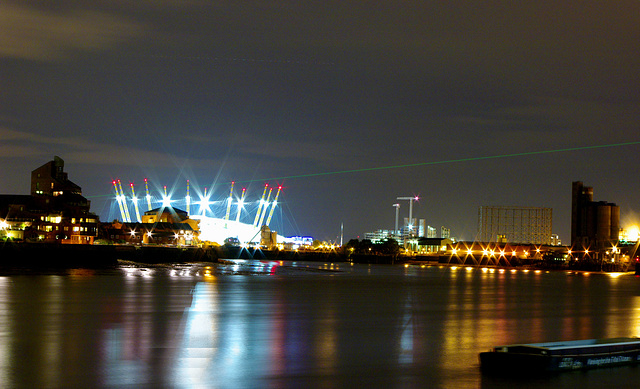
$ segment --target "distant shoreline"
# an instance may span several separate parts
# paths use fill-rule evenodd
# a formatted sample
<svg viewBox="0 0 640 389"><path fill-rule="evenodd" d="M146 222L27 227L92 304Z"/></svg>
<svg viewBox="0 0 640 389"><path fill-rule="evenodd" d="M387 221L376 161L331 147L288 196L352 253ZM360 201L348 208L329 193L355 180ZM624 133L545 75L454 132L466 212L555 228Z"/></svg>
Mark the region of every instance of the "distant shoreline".
<svg viewBox="0 0 640 389"><path fill-rule="evenodd" d="M477 264L467 264L456 261L446 261L444 256L435 256L347 255L339 251L273 250L250 249L229 246L185 247L147 245L142 246L124 245L76 245L41 243L5 242L0 244L0 270L13 269L28 269L32 270L82 268L96 269L113 268L118 267L118 260L141 264L218 263L225 259L246 259L321 262L346 262L366 264L401 264L430 266L439 265L484 267ZM635 272L640 275L640 263L630 267L627 272ZM558 269L535 267L540 270L575 270L596 271L593 269Z"/></svg>

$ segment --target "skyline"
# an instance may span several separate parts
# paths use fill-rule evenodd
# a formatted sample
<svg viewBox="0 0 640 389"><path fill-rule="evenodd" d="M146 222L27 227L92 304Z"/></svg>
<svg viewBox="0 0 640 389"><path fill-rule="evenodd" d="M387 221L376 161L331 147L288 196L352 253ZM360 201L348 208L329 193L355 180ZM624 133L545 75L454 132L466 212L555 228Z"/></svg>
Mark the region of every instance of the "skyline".
<svg viewBox="0 0 640 389"><path fill-rule="evenodd" d="M635 1L585 1L578 8L574 2L492 1L482 3L455 1L439 4L380 2L367 5L349 1L308 4L257 1L233 3L196 1L96 1L24 2L9 0L0 5L0 175L1 193L28 193L29 173L57 155L64 159L70 179L78 184L104 222L112 200L112 179L141 183L144 177L161 186L174 187L189 179L195 186L215 188L218 197L227 197L229 182L246 183L247 191L259 196L265 183L284 186L280 201L289 211L285 235L311 235L320 240L335 239L343 222L346 240L380 228L393 229L397 196L419 196L412 215L437 228L444 225L459 239L473 240L477 230L477 207L498 205L553 208L553 230L565 243L569 241L571 182L579 180L594 188L594 198L619 204L622 227L631 219L637 224L640 212L638 173L640 98L640 14ZM407 216L407 205L401 204L400 215Z"/></svg>

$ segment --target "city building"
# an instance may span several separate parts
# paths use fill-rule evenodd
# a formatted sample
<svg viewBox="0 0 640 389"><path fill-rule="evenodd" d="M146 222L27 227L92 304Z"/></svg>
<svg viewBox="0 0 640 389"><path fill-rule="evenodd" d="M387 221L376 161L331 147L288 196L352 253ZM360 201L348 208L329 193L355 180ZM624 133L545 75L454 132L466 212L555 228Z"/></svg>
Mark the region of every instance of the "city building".
<svg viewBox="0 0 640 389"><path fill-rule="evenodd" d="M199 220L189 219L185 211L170 206L153 209L144 213L141 223L133 222L125 222L115 221L111 223L103 223L100 230L99 238L108 241L115 243L122 243L138 245L144 244L169 245L183 246L184 245L193 245L199 242L198 238L199 234Z"/></svg>
<svg viewBox="0 0 640 389"><path fill-rule="evenodd" d="M31 195L0 195L0 228L2 232L2 237L18 240L70 244L92 244L97 234L99 221L97 215L90 212L90 201L82 196L81 187L69 180L68 175L64 170L64 161L56 155L53 160L32 171L31 176Z"/></svg>
<svg viewBox="0 0 640 389"><path fill-rule="evenodd" d="M620 231L620 212L619 208L616 204L603 201L593 201L593 188L585 186L580 181L572 182L571 240L571 246L574 251L592 251L594 256L607 252L618 243Z"/></svg>
<svg viewBox="0 0 640 389"><path fill-rule="evenodd" d="M550 245L552 233L552 208L528 207L494 206L480 206L478 214L478 241L523 244L527 244Z"/></svg>
<svg viewBox="0 0 640 389"><path fill-rule="evenodd" d="M442 254L446 252L449 245L453 244L452 243L451 239L446 238L426 237L421 237L417 239L417 247L416 251L420 254Z"/></svg>
<svg viewBox="0 0 640 389"><path fill-rule="evenodd" d="M368 232L364 234L364 239L370 240L373 243L379 243L385 240L390 238L394 238L394 239L398 238L395 234L393 230L379 230L372 232Z"/></svg>

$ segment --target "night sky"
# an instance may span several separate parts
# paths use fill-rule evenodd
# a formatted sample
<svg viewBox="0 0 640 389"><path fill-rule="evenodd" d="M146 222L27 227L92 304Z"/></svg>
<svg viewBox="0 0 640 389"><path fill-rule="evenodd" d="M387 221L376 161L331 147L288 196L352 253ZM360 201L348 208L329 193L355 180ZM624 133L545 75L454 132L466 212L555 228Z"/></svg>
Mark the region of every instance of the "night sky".
<svg viewBox="0 0 640 389"><path fill-rule="evenodd" d="M594 199L618 203L623 227L640 218L640 1L333 1L61 0L3 0L0 7L0 194L29 194L30 171L60 155L71 180L80 185L103 222L116 219L112 179L135 183L140 194L146 177L155 192L164 185L182 197L189 178L193 197L206 186L216 199L228 197L230 181L236 180L236 196L246 186L248 200L258 200L266 183L283 186L279 211L272 226L283 235L311 235L320 240L336 240L344 223L344 239L362 237L365 232L394 227L396 197L419 195L412 214L438 229L446 225L459 240L475 238L479 205L553 207L553 231L569 244L571 181L580 180L594 188ZM408 202L402 201L399 215L408 217Z"/></svg>

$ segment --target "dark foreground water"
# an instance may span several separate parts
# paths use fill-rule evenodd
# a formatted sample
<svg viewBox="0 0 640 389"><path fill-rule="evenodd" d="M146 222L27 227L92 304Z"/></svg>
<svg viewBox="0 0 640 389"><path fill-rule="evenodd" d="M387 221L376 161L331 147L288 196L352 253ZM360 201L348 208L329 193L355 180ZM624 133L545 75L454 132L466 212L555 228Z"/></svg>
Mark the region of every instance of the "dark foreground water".
<svg viewBox="0 0 640 389"><path fill-rule="evenodd" d="M188 266L155 269L126 267L106 272L76 270L54 275L16 275L0 277L0 385L4 387L53 388L83 387L270 388L307 387L330 388L459 388L526 387L583 388L637 387L640 380L640 367L625 367L566 373L549 377L511 378L484 377L479 371L478 353L499 344L640 335L640 279L631 275L574 274L562 272L504 271L461 267L377 266L337 264L262 262L243 262L218 267Z"/></svg>

